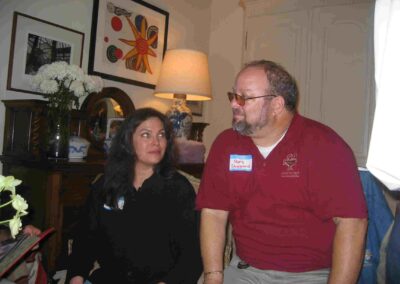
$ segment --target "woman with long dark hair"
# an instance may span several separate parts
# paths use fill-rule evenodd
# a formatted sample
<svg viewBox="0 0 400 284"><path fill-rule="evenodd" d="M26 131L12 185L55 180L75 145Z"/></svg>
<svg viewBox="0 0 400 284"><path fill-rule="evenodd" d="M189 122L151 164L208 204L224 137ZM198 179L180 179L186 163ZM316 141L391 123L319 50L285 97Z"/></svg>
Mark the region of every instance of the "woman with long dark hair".
<svg viewBox="0 0 400 284"><path fill-rule="evenodd" d="M103 177L95 182L77 230L77 235L74 239L67 279L71 279L70 283L83 283L87 278L92 283L138 283L142 284L153 283L185 283L192 284L197 282L202 270L198 236L198 217L194 209L195 192L188 180L176 171L173 165L174 156L173 137L168 119L162 113L150 108L142 108L124 121L113 140ZM88 276L95 260L99 262L100 268Z"/></svg>

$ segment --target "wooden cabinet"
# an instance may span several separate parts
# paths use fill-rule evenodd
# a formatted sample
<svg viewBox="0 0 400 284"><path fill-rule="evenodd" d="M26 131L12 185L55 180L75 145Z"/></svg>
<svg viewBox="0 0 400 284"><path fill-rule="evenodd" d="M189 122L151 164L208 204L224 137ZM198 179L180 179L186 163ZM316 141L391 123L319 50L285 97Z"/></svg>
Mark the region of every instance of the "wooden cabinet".
<svg viewBox="0 0 400 284"><path fill-rule="evenodd" d="M245 7L245 26L246 38L243 57L245 62L258 59L268 59L280 63L292 73L298 82L300 93L299 113L319 121L331 127L342 136L353 149L359 165L365 165L372 122L374 102L373 57L373 15L374 1L370 0L351 1L347 0L332 0L328 1L310 0L299 1L287 0L274 1L250 0L243 0Z"/></svg>

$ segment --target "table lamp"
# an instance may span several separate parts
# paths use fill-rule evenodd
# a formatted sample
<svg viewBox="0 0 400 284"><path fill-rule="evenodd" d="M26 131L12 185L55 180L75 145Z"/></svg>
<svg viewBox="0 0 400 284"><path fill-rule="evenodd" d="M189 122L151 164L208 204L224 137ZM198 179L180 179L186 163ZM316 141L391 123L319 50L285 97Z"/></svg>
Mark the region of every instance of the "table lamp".
<svg viewBox="0 0 400 284"><path fill-rule="evenodd" d="M200 51L185 49L171 49L166 52L161 68L160 75L154 93L155 96L160 98L173 99L172 107L166 113L172 123L175 135L177 138L189 138L192 124L192 114L190 109L186 104L186 100L195 101L212 100L210 79L208 65L207 55Z"/></svg>

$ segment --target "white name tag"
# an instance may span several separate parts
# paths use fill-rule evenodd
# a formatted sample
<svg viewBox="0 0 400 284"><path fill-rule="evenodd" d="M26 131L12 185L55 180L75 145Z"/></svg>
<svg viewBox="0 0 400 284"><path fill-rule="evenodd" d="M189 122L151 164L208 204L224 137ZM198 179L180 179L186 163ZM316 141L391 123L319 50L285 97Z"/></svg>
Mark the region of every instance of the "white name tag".
<svg viewBox="0 0 400 284"><path fill-rule="evenodd" d="M252 171L252 155L239 155L231 154L230 157L230 161L229 170L232 171L245 171L249 172Z"/></svg>

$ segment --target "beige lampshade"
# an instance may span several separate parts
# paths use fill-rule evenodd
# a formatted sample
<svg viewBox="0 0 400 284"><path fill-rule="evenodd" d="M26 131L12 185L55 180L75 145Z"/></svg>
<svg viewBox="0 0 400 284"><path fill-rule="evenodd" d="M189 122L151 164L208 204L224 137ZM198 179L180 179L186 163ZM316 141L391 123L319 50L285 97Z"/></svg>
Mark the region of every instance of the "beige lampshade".
<svg viewBox="0 0 400 284"><path fill-rule="evenodd" d="M186 95L186 100L193 101L203 101L212 99L210 79L208 65L207 55L199 51L184 49L171 49L166 52L162 65L159 78L154 93L155 96L162 98L173 99L174 95Z"/></svg>

